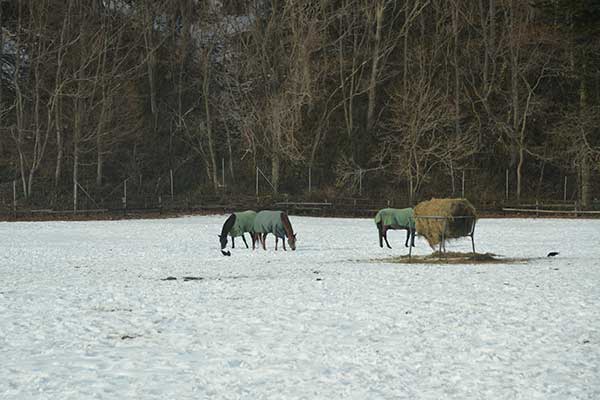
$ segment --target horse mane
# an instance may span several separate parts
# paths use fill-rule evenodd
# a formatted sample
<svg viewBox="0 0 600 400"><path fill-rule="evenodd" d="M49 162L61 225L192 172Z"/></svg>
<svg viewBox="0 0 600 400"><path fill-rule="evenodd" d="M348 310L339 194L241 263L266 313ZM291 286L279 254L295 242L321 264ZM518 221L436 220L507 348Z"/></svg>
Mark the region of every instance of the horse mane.
<svg viewBox="0 0 600 400"><path fill-rule="evenodd" d="M230 232L234 225L236 220L236 218L235 214L231 214L228 218L223 225L221 233L220 237L221 236L226 236Z"/></svg>
<svg viewBox="0 0 600 400"><path fill-rule="evenodd" d="M292 237L294 234L292 226L290 221L286 212L281 212L281 220L285 231L288 238Z"/></svg>

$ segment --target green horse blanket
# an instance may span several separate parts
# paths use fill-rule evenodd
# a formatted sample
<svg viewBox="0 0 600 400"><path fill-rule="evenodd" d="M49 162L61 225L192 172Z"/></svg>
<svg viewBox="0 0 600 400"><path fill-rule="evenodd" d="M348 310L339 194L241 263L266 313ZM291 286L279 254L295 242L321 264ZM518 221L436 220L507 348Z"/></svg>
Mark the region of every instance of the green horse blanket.
<svg viewBox="0 0 600 400"><path fill-rule="evenodd" d="M389 226L393 229L410 228L415 229L415 221L413 215L413 208L396 209L390 208L386 208L379 211L378 212L375 217L375 222L377 225L380 221L384 226Z"/></svg>
<svg viewBox="0 0 600 400"><path fill-rule="evenodd" d="M230 237L238 237L243 235L243 233L249 232L253 232L253 227L257 212L253 211L249 210L250 211L238 212L234 213L235 217L236 217L234 225L230 232Z"/></svg>
<svg viewBox="0 0 600 400"><path fill-rule="evenodd" d="M253 228L254 232L259 233L273 233L277 237L282 239L286 237L284 226L282 220L282 211L261 211L257 213L255 220Z"/></svg>

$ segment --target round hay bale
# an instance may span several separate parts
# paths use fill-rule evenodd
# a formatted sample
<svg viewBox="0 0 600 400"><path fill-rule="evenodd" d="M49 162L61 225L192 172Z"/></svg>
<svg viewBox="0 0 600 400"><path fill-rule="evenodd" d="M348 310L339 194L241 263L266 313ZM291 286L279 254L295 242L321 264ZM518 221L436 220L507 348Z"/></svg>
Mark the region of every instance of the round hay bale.
<svg viewBox="0 0 600 400"><path fill-rule="evenodd" d="M476 211L472 204L467 199L457 198L437 199L435 198L430 200L419 203L414 210L414 216L416 223L416 230L418 234L424 237L432 248L441 243L443 239L453 239L470 235L477 218Z"/></svg>

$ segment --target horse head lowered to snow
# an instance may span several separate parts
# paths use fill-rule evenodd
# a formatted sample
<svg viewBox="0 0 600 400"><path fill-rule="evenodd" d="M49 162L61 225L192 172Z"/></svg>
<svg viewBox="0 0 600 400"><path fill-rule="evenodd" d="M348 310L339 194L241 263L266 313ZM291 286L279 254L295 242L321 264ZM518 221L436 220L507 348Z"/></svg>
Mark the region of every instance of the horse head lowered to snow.
<svg viewBox="0 0 600 400"><path fill-rule="evenodd" d="M388 248L391 248L387 239L387 230L406 230L407 234L405 243L405 247L408 247L409 238L412 240L410 245L414 247L415 225L412 208L397 209L391 208L386 208L378 211L375 217L375 222L377 226L379 235L379 241L380 247L383 247L383 241L384 239Z"/></svg>
<svg viewBox="0 0 600 400"><path fill-rule="evenodd" d="M282 239L283 249L286 250L285 243L286 238L291 249L296 250L296 235L293 230L291 223L286 212L280 211L269 211L267 210L258 212L254 221L253 234L253 248L254 250L257 239L261 243L264 250L266 250L266 237L268 233L272 233L275 237L275 250L277 250L278 239Z"/></svg>
<svg viewBox="0 0 600 400"><path fill-rule="evenodd" d="M229 216L223 225L221 233L219 237L222 252L227 247L227 237L230 236L232 244L232 249L235 248L235 237L241 236L247 248L249 247L245 238L244 233L249 233L252 237L254 221L257 212L249 210L247 211L234 213ZM224 251L223 254L227 254Z"/></svg>

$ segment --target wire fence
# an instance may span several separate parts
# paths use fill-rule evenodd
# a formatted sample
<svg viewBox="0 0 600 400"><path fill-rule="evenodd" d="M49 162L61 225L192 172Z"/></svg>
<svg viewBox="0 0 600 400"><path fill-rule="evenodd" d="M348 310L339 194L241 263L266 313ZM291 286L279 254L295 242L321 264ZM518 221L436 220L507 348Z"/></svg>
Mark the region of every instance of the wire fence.
<svg viewBox="0 0 600 400"><path fill-rule="evenodd" d="M40 179L35 182L35 195L25 199L22 181L0 182L0 216L7 218L38 218L60 215L89 215L130 216L138 214L160 214L205 212L224 213L242 209L282 209L292 214L324 216L344 216L371 217L382 207L403 208L416 205L417 201L437 197L462 197L470 199L482 213L519 213L527 215L595 215L600 208L600 202L593 203L589 209L584 211L577 200L576 179L564 176L564 185L549 198L540 198L518 201L514 194L514 185L508 173L504 184L492 181L481 190L481 171L473 169L456 170L444 185L437 184L435 193L424 191L419 199L411 195L409 185L400 183L384 191L374 191L370 186L375 179L364 174L359 191L336 192L324 183L325 171L307 167L305 176L296 177L298 184L293 187L298 193L292 195L285 192L273 196L274 186L267 171L256 167L254 187L235 192L227 185L225 173L217 190L189 191L184 182L180 183L177 170L170 170L157 177L131 176L109 186L99 185L93 180L81 180L70 190L55 191L52 182ZM373 187L381 183L373 182Z"/></svg>

